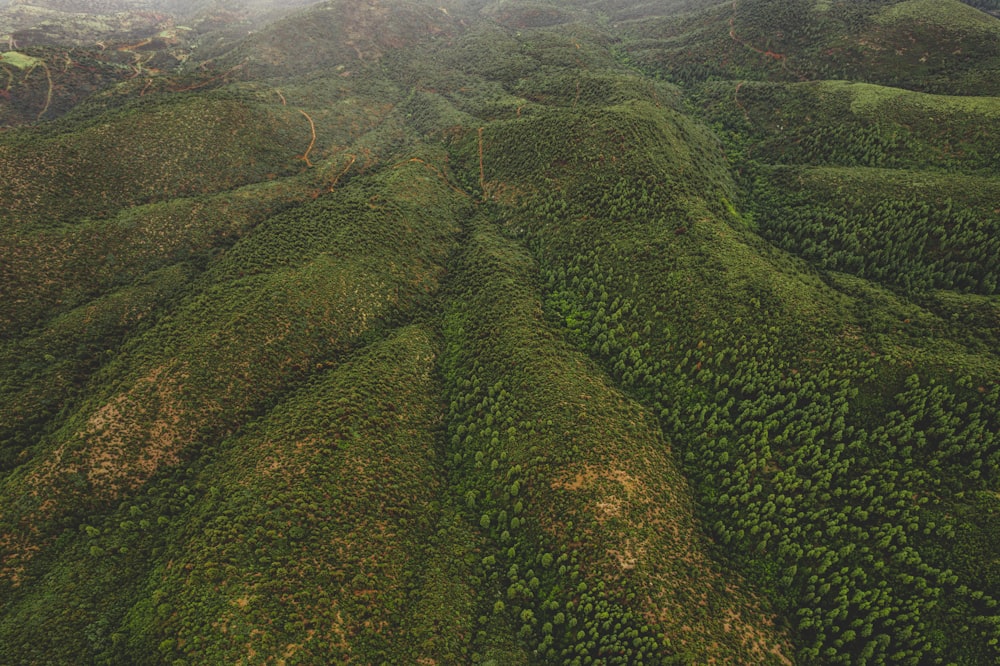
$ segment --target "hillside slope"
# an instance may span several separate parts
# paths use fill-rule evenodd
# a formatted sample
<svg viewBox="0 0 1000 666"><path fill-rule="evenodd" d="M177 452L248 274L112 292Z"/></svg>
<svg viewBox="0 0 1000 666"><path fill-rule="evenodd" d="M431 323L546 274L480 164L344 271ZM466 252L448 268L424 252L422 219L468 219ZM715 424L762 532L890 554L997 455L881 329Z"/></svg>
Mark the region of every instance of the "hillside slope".
<svg viewBox="0 0 1000 666"><path fill-rule="evenodd" d="M195 35L122 50L60 43L12 48L0 62L8 80L0 122L0 359L0 662L22 664L748 664L985 664L1000 661L1000 265L1000 148L991 130L999 113L1000 20L961 2L707 0L448 3L328 0L278 18L236 41L234 27L261 16L203 18ZM73 65L86 52L92 78Z"/></svg>

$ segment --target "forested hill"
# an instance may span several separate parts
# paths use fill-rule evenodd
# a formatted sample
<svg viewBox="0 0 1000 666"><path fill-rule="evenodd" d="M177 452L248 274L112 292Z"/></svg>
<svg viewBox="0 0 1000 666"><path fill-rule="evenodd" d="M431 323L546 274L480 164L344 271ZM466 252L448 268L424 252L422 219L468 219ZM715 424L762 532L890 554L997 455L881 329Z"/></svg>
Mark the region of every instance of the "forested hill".
<svg viewBox="0 0 1000 666"><path fill-rule="evenodd" d="M1000 19L991 0L570 0L328 0L320 3L170 2L0 1L0 657L0 664L278 664L955 664L1000 664L1000 137Z"/></svg>

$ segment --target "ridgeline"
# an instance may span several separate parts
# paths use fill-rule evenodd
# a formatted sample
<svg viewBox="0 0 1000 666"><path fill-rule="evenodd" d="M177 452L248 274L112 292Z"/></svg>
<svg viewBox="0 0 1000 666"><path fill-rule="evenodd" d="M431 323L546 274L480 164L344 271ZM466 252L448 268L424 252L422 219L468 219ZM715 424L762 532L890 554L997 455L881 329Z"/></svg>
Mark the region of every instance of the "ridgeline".
<svg viewBox="0 0 1000 666"><path fill-rule="evenodd" d="M985 0L795 0L531 1L333 0L269 11L261 2L154 7L146 2L34 2L0 7L0 274L0 662L7 664L571 664L1000 664L1000 206L1000 6Z"/></svg>

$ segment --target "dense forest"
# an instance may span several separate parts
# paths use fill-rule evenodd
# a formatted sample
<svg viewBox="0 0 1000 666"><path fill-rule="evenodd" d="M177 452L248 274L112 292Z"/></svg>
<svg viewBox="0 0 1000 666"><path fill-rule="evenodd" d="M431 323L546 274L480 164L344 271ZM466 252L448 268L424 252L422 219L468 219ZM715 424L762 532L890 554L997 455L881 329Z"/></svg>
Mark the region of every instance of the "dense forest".
<svg viewBox="0 0 1000 666"><path fill-rule="evenodd" d="M1000 147L1000 4L992 0L368 0L197 2L11 0L0 5L0 241L0 664L200 664L645 664L1000 664Z"/></svg>

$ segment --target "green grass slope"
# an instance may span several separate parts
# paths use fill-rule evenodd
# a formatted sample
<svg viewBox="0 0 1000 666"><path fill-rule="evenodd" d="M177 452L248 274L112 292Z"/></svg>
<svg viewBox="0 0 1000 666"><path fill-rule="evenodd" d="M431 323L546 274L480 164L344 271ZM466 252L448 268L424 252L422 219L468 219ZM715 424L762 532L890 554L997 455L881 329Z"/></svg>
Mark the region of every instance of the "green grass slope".
<svg viewBox="0 0 1000 666"><path fill-rule="evenodd" d="M798 658L807 663L921 663L938 659L977 664L995 657L995 577L980 578L965 564L985 555L959 518L981 510L997 480L996 357L989 346L955 334L954 323L921 306L810 268L785 253L766 247L727 203L735 188L726 172L721 150L685 115L638 101L603 108L592 99L590 108L524 107L519 118L495 121L457 145L470 176L478 171L485 196L496 202L495 218L508 235L525 240L539 263L548 314L623 387L659 416L665 435L676 444L710 533L742 570L782 611L796 637ZM969 239L967 267L989 271L988 234L974 213L987 214L993 178L912 173L914 192L924 177L934 187L920 196L962 191L965 218L938 211L949 232ZM869 174L846 203L841 188L828 201L868 211L879 197L903 197L902 174L853 170L850 178ZM806 172L789 170L789 179L774 185L779 195L799 191L823 198L824 186L792 181ZM763 208L771 202L751 189L741 195ZM891 268L893 259L875 247L871 257ZM948 633L956 616L964 617L961 633ZM896 225L888 237L906 247ZM928 267L939 252L928 246Z"/></svg>
<svg viewBox="0 0 1000 666"><path fill-rule="evenodd" d="M125 207L182 197L204 195L267 179L268 174L288 175L295 167L296 155L304 152L309 143L309 129L296 120L291 109L276 113L239 99L214 98L209 95L183 95L160 98L98 118L82 127L72 125L64 135L53 128L16 130L9 133L0 150L0 177L5 182L2 219L5 229L27 226L49 226L90 217L107 217Z"/></svg>
<svg viewBox="0 0 1000 666"><path fill-rule="evenodd" d="M467 527L456 544L435 536L447 521L440 504L443 482L434 434L440 418L433 370L437 355L433 338L421 328L408 328L371 347L294 396L238 440L225 444L226 452L203 477L222 488L246 489L224 497L207 497L191 511L202 515L200 530L186 530L169 565L149 574L154 593L178 609L165 620L153 604L144 604L130 613L129 627L155 627L138 653L169 642L176 657L208 663L233 663L253 653L286 655L307 662L370 661L459 663L470 634L475 595L464 562L477 543ZM189 570L220 579L218 588L191 581ZM259 632L261 625L274 625L274 632Z"/></svg>
<svg viewBox="0 0 1000 666"><path fill-rule="evenodd" d="M649 21L623 22L635 40L627 49L637 64L676 80L699 80L711 78L784 81L788 82L817 79L847 79L937 93L968 95L997 95L996 73L1000 63L1000 25L995 18L956 0L854 1L842 0L739 0L722 3L703 11Z"/></svg>
<svg viewBox="0 0 1000 666"><path fill-rule="evenodd" d="M989 664L999 660L1000 546L1000 307L997 264L996 19L958 2L581 2L428 3L324 2L269 24L239 43L205 37L202 68L152 73L102 88L55 121L0 132L0 382L0 662L23 664L911 664Z"/></svg>
<svg viewBox="0 0 1000 666"><path fill-rule="evenodd" d="M998 145L990 128L1000 113L997 97L975 97L926 94L879 85L842 81L813 81L791 84L748 82L713 82L705 85L702 92L705 106L713 122L751 144L747 148L749 158L771 163L914 168L995 176L998 166Z"/></svg>
<svg viewBox="0 0 1000 666"><path fill-rule="evenodd" d="M423 163L407 162L377 178L330 196L343 202L339 207L322 198L272 219L271 226L231 250L243 262L237 274L209 281L142 337L138 337L91 388L87 399L43 446L43 452L4 479L4 581L15 586L40 543L50 542L62 517L120 497L149 479L163 465L176 465L189 447L232 431L271 400L273 394L308 375L317 364L330 362L381 320L415 307L440 281L463 199ZM88 501L82 505L74 480L88 488ZM313 241L310 254L300 251L304 240ZM367 250L355 245L370 240Z"/></svg>
<svg viewBox="0 0 1000 666"><path fill-rule="evenodd" d="M270 655L305 663L410 662L464 663L475 596L465 564L478 542L447 505L434 434L441 418L433 369L437 355L434 339L423 327L408 327L346 359L342 365L321 373L241 435L221 443L196 470L168 470L159 483L103 518L93 516L81 530L82 538L66 548L39 586L44 593L14 606L2 625L4 644L26 659L50 663L111 662L120 663L236 663ZM176 498L162 496L165 487L175 487ZM91 582L84 589L73 584L82 578Z"/></svg>
<svg viewBox="0 0 1000 666"><path fill-rule="evenodd" d="M464 244L460 280L456 280L446 312L444 372L449 393L449 451L457 491L487 534L483 577L500 600L493 615L508 614L523 641L547 663L561 663L585 656L608 663L705 663L786 663L789 646L768 616L731 573L717 567L699 533L685 483L651 413L613 387L586 356L569 348L544 319L537 266L523 248L480 222Z"/></svg>
<svg viewBox="0 0 1000 666"><path fill-rule="evenodd" d="M978 546L967 551L952 506L971 512L981 496L965 494L974 488L986 493L996 483L996 356L981 357L971 349L936 352L934 336L906 340L921 353L900 347L902 334L879 340L875 327L860 316L864 305L846 289L829 287L788 256L763 251L750 236L707 212L680 236L669 225L650 230L644 216L590 218L581 210L535 207L510 212L509 229L525 228L546 270L550 313L574 340L660 417L666 435L678 445L711 533L788 615L799 639L799 658L851 662L858 653L876 663L918 662L939 656L975 663L991 654L993 630L988 618L996 583L959 571L944 542L975 560ZM953 613L967 617L971 641L944 639ZM644 233L643 241L592 244L592 229L612 227L620 240ZM926 374L902 383L916 357ZM967 378L941 377L942 367L973 373Z"/></svg>

